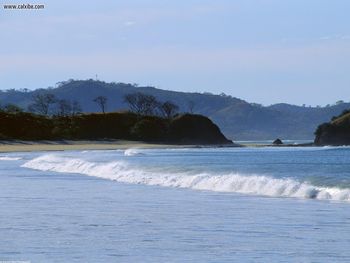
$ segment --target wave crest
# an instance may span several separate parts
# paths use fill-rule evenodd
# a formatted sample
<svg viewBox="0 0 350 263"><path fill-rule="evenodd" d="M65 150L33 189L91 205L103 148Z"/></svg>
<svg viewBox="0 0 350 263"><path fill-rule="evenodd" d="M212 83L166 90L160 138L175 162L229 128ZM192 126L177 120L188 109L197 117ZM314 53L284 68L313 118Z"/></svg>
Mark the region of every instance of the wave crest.
<svg viewBox="0 0 350 263"><path fill-rule="evenodd" d="M125 156L137 156L144 155L144 153L140 152L140 150L133 148L131 148L124 151L124 153Z"/></svg>
<svg viewBox="0 0 350 263"><path fill-rule="evenodd" d="M14 157L4 156L0 156L0 161L15 161L23 159L20 157Z"/></svg>
<svg viewBox="0 0 350 263"><path fill-rule="evenodd" d="M135 168L131 168L126 162L121 161L117 161L106 163L98 163L90 162L80 159L72 159L50 155L45 155L26 162L22 167L45 171L50 171L68 173L75 173L98 177L125 183L153 185L171 187L175 187L222 192L231 192L276 197L292 197L314 199L350 201L350 189L331 188L314 186L305 182L301 182L291 179L280 179L259 175L244 175L233 173L218 175L207 173L188 174L186 173L156 173Z"/></svg>

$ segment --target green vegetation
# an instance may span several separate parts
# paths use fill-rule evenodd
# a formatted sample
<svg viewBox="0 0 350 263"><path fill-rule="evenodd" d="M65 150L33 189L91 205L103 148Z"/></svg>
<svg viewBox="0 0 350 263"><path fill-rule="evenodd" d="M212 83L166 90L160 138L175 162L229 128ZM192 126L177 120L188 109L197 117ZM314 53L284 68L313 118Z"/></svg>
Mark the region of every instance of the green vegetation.
<svg viewBox="0 0 350 263"><path fill-rule="evenodd" d="M131 112L99 113L64 116L46 116L25 112L16 112L16 113L0 111L0 139L41 140L52 140L71 139L75 140L86 139L116 139L139 140L150 142L181 144L228 144L233 142L226 139L217 126L204 116L186 114L177 116L171 119L154 116L142 116Z"/></svg>
<svg viewBox="0 0 350 263"><path fill-rule="evenodd" d="M311 139L316 128L319 124L330 120L333 116L338 115L344 110L350 108L350 103L340 101L327 107L296 106L283 103L267 106L247 102L225 94L216 95L208 93L192 93L163 90L148 86L140 86L130 83L108 83L91 79L89 80L70 80L57 83L55 88L28 90L14 90L0 91L0 102L4 105L11 103L26 109L33 103L33 97L39 94L52 94L60 100L65 100L73 107L74 101L70 100L75 99L80 108L79 112L90 113L103 111L100 104L94 101L99 95L108 99L105 108L106 113L113 111L124 111L130 109L129 104L125 99L125 95L141 93L148 96L152 96L162 103L169 101L178 107L175 112L170 114L174 116L177 112L183 112L199 114L207 116L217 124L226 136L239 140L271 140L276 138L287 139ZM49 105L48 115L56 115L57 108L55 103ZM156 115L167 117L157 107ZM42 113L35 111L38 115Z"/></svg>
<svg viewBox="0 0 350 263"><path fill-rule="evenodd" d="M101 109L102 113L105 113L105 111L107 104L108 99L105 97L103 96L99 96L97 97L93 100Z"/></svg>
<svg viewBox="0 0 350 263"><path fill-rule="evenodd" d="M151 142L182 144L225 144L233 142L226 139L217 126L204 116L189 114L177 114L179 107L171 101L160 102L153 96L138 92L125 95L124 99L131 111L123 112L106 112L107 97L97 96L93 101L100 107L101 113L82 114L80 106L76 101L71 102L64 99L59 99L51 93L42 93L34 95L27 112L15 105L9 104L0 109L0 139L43 140L58 140L65 139L78 140L83 139L87 140L92 139L116 139L139 140Z"/></svg>
<svg viewBox="0 0 350 263"><path fill-rule="evenodd" d="M316 137L315 138L315 144L320 145L350 145L350 110L344 110L339 116L333 117L331 122L322 124L318 126L317 130L315 132Z"/></svg>

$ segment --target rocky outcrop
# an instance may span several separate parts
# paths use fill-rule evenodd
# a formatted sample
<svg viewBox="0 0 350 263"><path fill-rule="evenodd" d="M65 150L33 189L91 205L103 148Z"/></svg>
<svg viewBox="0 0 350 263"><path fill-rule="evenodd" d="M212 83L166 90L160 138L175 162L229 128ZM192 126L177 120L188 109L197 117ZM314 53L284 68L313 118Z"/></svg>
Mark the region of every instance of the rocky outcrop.
<svg viewBox="0 0 350 263"><path fill-rule="evenodd" d="M317 145L350 145L350 112L345 112L332 120L331 122L322 124L318 127L315 133L316 137L314 143Z"/></svg>
<svg viewBox="0 0 350 263"><path fill-rule="evenodd" d="M185 115L180 115L172 120L170 124L169 129L168 135L170 140L177 143L184 144L232 144L233 142L225 137L220 130L217 125L213 123L210 119L204 116L200 115L188 114L183 114Z"/></svg>
<svg viewBox="0 0 350 263"><path fill-rule="evenodd" d="M282 145L283 143L281 139L277 138L277 139L273 141L273 145Z"/></svg>

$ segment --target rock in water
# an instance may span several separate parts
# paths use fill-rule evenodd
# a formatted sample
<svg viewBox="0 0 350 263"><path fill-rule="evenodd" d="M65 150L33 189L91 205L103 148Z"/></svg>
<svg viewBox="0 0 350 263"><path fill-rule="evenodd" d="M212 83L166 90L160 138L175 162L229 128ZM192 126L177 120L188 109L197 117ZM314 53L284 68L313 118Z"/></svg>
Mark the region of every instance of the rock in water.
<svg viewBox="0 0 350 263"><path fill-rule="evenodd" d="M282 145L283 143L281 139L277 138L277 139L273 141L273 145Z"/></svg>

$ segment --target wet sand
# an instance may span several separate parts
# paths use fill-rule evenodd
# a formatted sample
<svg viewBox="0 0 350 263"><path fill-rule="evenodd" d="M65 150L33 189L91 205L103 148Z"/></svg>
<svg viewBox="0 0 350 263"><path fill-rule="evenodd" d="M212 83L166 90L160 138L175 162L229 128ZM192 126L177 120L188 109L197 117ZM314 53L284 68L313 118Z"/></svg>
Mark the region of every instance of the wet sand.
<svg viewBox="0 0 350 263"><path fill-rule="evenodd" d="M75 150L113 150L117 149L140 148L167 148L190 147L195 147L193 146L176 145L156 144L148 143L137 141L116 140L80 141L63 140L57 141L26 141L14 140L12 141L0 141L0 152L17 152L40 151L52 151Z"/></svg>

